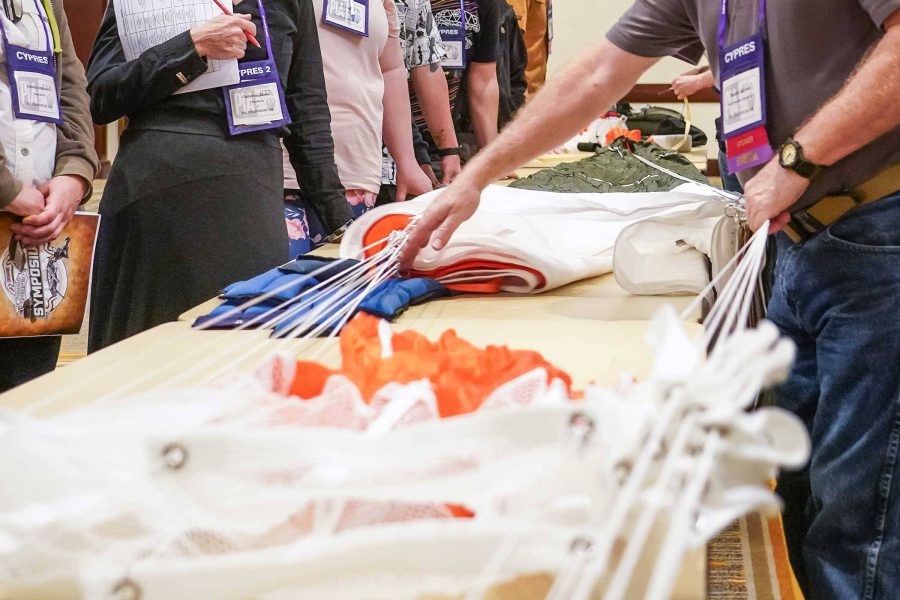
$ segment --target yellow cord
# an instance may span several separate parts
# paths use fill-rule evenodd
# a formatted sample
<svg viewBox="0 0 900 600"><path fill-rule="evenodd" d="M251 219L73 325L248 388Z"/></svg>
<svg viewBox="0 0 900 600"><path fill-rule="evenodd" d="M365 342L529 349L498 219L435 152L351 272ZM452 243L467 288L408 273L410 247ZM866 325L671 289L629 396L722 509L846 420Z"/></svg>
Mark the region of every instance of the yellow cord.
<svg viewBox="0 0 900 600"><path fill-rule="evenodd" d="M62 54L61 42L61 38L52 3L52 0L42 0L43 6L47 15L53 39L53 52L56 54Z"/></svg>
<svg viewBox="0 0 900 600"><path fill-rule="evenodd" d="M690 104L686 96L684 99L684 118L686 126L684 136L687 137L690 135L690 131L692 123L692 118Z"/></svg>

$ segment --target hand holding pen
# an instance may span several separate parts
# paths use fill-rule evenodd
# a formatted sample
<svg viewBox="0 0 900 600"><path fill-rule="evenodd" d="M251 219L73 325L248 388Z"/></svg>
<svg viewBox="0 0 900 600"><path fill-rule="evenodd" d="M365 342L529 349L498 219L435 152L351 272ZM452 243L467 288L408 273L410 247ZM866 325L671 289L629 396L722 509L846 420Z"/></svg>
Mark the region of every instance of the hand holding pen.
<svg viewBox="0 0 900 600"><path fill-rule="evenodd" d="M250 15L244 14L222 14L190 30L190 34L195 47L200 56L216 60L239 59L244 57L248 40L259 48L259 44L254 36L257 27L252 23Z"/></svg>

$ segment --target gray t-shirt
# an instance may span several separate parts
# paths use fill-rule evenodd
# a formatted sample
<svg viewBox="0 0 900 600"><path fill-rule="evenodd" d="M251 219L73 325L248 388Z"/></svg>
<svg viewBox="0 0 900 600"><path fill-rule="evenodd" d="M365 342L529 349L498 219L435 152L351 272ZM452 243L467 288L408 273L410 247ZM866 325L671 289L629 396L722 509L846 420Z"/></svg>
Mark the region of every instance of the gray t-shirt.
<svg viewBox="0 0 900 600"><path fill-rule="evenodd" d="M900 7L900 0L793 0L789 2L768 2L766 18L766 60L767 130L775 150L842 87L871 47L882 38L884 21ZM717 36L721 2L714 0L637 0L606 36L612 43L630 53L646 57L674 56L695 64L706 51L717 83L719 79ZM805 208L823 196L851 189L900 160L900 127L832 166L815 181L796 205L796 209ZM728 0L729 26L726 44L730 46L753 34L757 28L759 0ZM739 174L744 183L755 171L749 170ZM873 103L868 109L874 114L885 108ZM860 103L869 102L868 98L859 98Z"/></svg>

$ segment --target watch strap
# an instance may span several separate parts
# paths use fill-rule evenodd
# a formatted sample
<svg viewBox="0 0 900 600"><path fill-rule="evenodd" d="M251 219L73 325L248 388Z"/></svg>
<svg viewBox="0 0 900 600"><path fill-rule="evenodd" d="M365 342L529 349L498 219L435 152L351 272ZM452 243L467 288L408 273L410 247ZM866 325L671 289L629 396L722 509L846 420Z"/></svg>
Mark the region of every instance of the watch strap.
<svg viewBox="0 0 900 600"><path fill-rule="evenodd" d="M438 149L438 154L441 158L449 156L461 156L462 152L462 148L459 146L455 147Z"/></svg>

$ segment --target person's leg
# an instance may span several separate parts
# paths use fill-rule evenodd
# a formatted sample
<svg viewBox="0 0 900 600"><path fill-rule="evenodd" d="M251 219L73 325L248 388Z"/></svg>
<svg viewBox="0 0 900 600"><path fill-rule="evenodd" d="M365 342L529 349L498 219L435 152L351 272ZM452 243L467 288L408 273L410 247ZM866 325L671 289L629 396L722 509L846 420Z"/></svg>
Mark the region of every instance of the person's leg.
<svg viewBox="0 0 900 600"><path fill-rule="evenodd" d="M57 362L61 343L61 336L43 336L23 338L0 338L0 393L4 392L54 370Z"/></svg>
<svg viewBox="0 0 900 600"><path fill-rule="evenodd" d="M797 356L788 379L775 393L779 406L799 416L811 430L816 405L819 394L815 341L798 322L792 309L793 301L790 294L796 273L795 267L797 246L792 246L784 236L779 236L783 257L775 267L773 291L768 307L767 318L779 328L782 334L791 339L797 346ZM784 501L783 521L790 561L802 590L808 594L808 589L803 551L803 545L808 529L807 507L810 497L808 468L795 472L783 472L779 478L776 491Z"/></svg>
<svg viewBox="0 0 900 600"><path fill-rule="evenodd" d="M302 196L299 190L286 189L284 193L284 208L288 237L288 242L290 257L294 258L306 254L315 247L311 238L308 216L311 212L309 204Z"/></svg>
<svg viewBox="0 0 900 600"><path fill-rule="evenodd" d="M736 175L732 173L728 170L726 154L720 151L718 157L720 175L723 185L723 190L743 194L743 189Z"/></svg>
<svg viewBox="0 0 900 600"><path fill-rule="evenodd" d="M350 206L354 218L357 218L375 206L377 201L378 193L360 189L349 189L345 191L347 201Z"/></svg>
<svg viewBox="0 0 900 600"><path fill-rule="evenodd" d="M845 599L861 598L866 600L896 598L900 587L900 468L897 463L900 446L900 276L900 193L855 211L796 250L779 255L779 274L789 279L789 308L803 328L815 338L816 365L819 396L811 426L813 449L809 469L810 490L809 527L804 546L809 598Z"/></svg>

